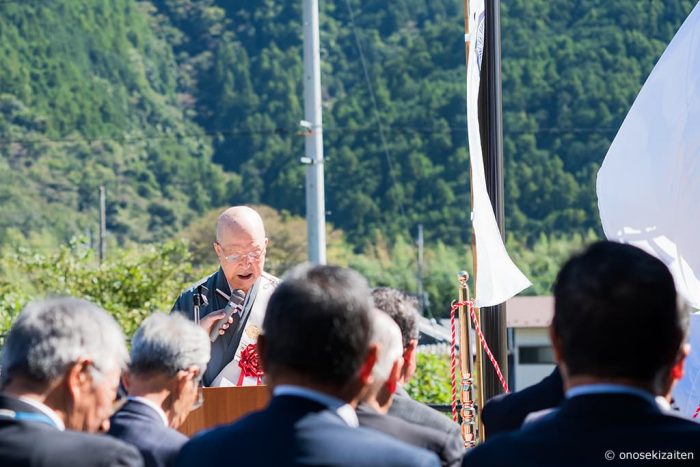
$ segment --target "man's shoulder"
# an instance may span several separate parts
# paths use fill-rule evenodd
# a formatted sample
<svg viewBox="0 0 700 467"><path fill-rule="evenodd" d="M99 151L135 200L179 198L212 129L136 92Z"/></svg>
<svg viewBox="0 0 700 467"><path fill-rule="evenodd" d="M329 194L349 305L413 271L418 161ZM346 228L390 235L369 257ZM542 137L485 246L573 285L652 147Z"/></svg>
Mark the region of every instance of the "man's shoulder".
<svg viewBox="0 0 700 467"><path fill-rule="evenodd" d="M532 412L559 406L564 398L563 383L558 368L555 368L552 373L537 383L514 393L500 395L488 401L484 406L482 412L482 420L485 426L487 434L493 434L505 431L514 430L521 426L526 416Z"/></svg>
<svg viewBox="0 0 700 467"><path fill-rule="evenodd" d="M354 441L353 445L348 446L348 452L363 452L367 461L375 460L377 464L384 462L391 462L391 465L439 465L439 461L436 455L423 448L408 444L385 433L368 428L361 427L356 429L350 428L350 438ZM372 465L371 461L368 465Z"/></svg>
<svg viewBox="0 0 700 467"><path fill-rule="evenodd" d="M392 404L389 410L389 414L411 423L432 428L444 433L453 434L459 432L459 426L447 417L436 410L422 403L416 401L406 394L394 397Z"/></svg>
<svg viewBox="0 0 700 467"><path fill-rule="evenodd" d="M287 404L282 408L268 409L248 415L234 424L214 429L195 437L185 445L178 459L178 466L190 465L194 460L213 462L220 456L216 453L226 449L252 450L257 454L251 454L257 462L272 465L295 465L301 456L305 461L321 465L354 466L384 465L391 466L425 466L439 465L436 458L429 452L407 445L375 431L349 427L334 413L328 410L295 410ZM276 439L276 448L272 450L266 449L270 438ZM244 464L247 456L237 458Z"/></svg>
<svg viewBox="0 0 700 467"><path fill-rule="evenodd" d="M98 435L68 430L60 431L53 429L37 431L29 429L36 432L35 439L31 441L31 455L35 462L33 465L69 466L74 465L94 466L101 465L143 466L143 458L135 447L106 435ZM2 444L9 444L10 440L6 438ZM18 450L26 448L18 446Z"/></svg>
<svg viewBox="0 0 700 467"><path fill-rule="evenodd" d="M465 450L463 442L458 432L447 434L436 429L408 422L398 417L358 410L358 417L362 426L375 429L412 445L427 449L438 454L446 465L455 465L463 455Z"/></svg>
<svg viewBox="0 0 700 467"><path fill-rule="evenodd" d="M439 460L434 454L422 448L413 446L377 430L365 427L353 428L341 421L338 415L328 410L307 415L303 421L297 425L299 429L298 435L315 454L316 459L332 459L340 465L371 466L375 465L398 466L418 466L439 465Z"/></svg>
<svg viewBox="0 0 700 467"><path fill-rule="evenodd" d="M197 288L203 285L209 288L213 291L209 286L214 284L217 280L218 276L221 272L221 269L218 270L209 275L204 277L193 283L183 290L179 297L181 297L184 295L190 295L194 294Z"/></svg>
<svg viewBox="0 0 700 467"><path fill-rule="evenodd" d="M269 284L273 287L275 287L280 284L280 279L277 277L265 271L262 271L261 276L260 276L263 280L264 281Z"/></svg>
<svg viewBox="0 0 700 467"><path fill-rule="evenodd" d="M463 462L464 466L537 465L548 464L591 465L607 463L602 456L608 450L615 452L667 449L688 450L692 449L700 435L700 424L671 415L659 413L643 414L630 414L630 421L616 420L611 422L601 418L593 421L564 415L558 410L515 431L500 433L489 438L466 455ZM576 464L571 452L577 452L576 456L580 464ZM582 438L586 439L585 449L581 444Z"/></svg>
<svg viewBox="0 0 700 467"><path fill-rule="evenodd" d="M153 416L143 410L133 410L134 408L141 409L137 404L130 400L126 406L112 416L110 426L109 435L137 446L153 445L155 447L180 447L186 443L188 439L185 435L165 425L157 414ZM145 410L153 410L146 407Z"/></svg>
<svg viewBox="0 0 700 467"><path fill-rule="evenodd" d="M181 311L185 312L189 311L193 308L194 300L194 296L197 290L197 288L203 285L209 290L209 296L212 297L215 291L217 282L220 282L219 278L219 274L223 274L220 268L218 270L192 284L180 293L173 306L173 311Z"/></svg>

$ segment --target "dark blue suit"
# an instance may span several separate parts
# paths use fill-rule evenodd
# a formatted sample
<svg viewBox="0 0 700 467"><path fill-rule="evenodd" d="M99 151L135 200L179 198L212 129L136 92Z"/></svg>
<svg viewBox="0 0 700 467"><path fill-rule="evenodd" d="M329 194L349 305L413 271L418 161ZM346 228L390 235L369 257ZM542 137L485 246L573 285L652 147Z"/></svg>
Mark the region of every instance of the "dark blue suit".
<svg viewBox="0 0 700 467"><path fill-rule="evenodd" d="M519 429L529 413L549 408L558 407L564 399L563 382L559 371L557 367L553 372L538 383L511 394L499 396L488 401L483 408L481 415L487 438L500 433Z"/></svg>
<svg viewBox="0 0 700 467"><path fill-rule="evenodd" d="M106 466L139 467L144 465L140 454L134 447L122 442L106 436L67 430L61 431L38 409L17 398L0 395L0 467L101 467ZM35 418L27 420L12 418L19 415Z"/></svg>
<svg viewBox="0 0 700 467"><path fill-rule="evenodd" d="M177 466L209 465L266 466L284 467L289 466L345 466L349 467L402 466L439 466L439 460L435 455L424 450L407 445L378 432L362 428L353 428L347 425L338 414L329 410L323 405L306 398L288 395L274 396L268 408L245 417L236 423L206 432L194 438L186 444L178 458Z"/></svg>
<svg viewBox="0 0 700 467"><path fill-rule="evenodd" d="M560 408L518 431L497 435L469 452L462 461L464 467L533 466L587 466L636 465L641 462L637 459L620 459L621 453L674 452L694 452L694 461L680 461L684 465L698 465L700 461L700 424L671 415L663 414L655 403L637 395L627 394L588 394L565 399ZM658 457L644 461L643 465L667 465L667 460Z"/></svg>
<svg viewBox="0 0 700 467"><path fill-rule="evenodd" d="M109 431L110 435L136 447L141 453L144 459L146 467L164 467L173 465L176 457L182 447L188 440L186 436L169 427L165 426L159 414L152 408L138 401L130 400L110 419L111 426Z"/></svg>
<svg viewBox="0 0 700 467"><path fill-rule="evenodd" d="M449 467L461 465L461 461L465 453L464 442L460 436L450 436L429 427L413 424L394 416L381 414L368 405L361 403L356 411L360 425L386 434L392 437L417 447L423 448L435 453L439 456L443 467Z"/></svg>

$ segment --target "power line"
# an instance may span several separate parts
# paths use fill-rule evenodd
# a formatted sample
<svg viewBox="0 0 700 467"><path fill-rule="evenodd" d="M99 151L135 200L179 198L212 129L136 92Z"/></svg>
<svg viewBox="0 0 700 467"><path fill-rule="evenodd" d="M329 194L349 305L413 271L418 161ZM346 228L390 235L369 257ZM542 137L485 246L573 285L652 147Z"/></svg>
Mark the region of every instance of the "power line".
<svg viewBox="0 0 700 467"><path fill-rule="evenodd" d="M392 160L388 148L382 123L379 117L379 109L369 75L362 45L356 30L354 19L354 14L349 0L345 0L346 5L349 13L351 29L357 46L364 75L365 80L368 88L373 109L374 120L378 130L384 154L387 164L389 173L393 186L398 186L397 179L394 172ZM409 239L411 236L410 229L404 207L402 197L398 197L399 207L404 224L409 231Z"/></svg>
<svg viewBox="0 0 700 467"><path fill-rule="evenodd" d="M53 137L42 134L32 137L0 137L0 144L25 143L53 143L64 144L114 142L125 144L131 144L145 141L216 138L223 136L281 135L305 136L297 128L289 127L277 127L270 129L245 129L221 131L208 131L192 133L128 136L122 135L89 137L85 136ZM533 130L504 130L505 135L536 134L611 134L617 132L619 128L605 127L550 127ZM425 126L382 126L382 133L410 133L424 134L467 133L467 127L440 127L432 128ZM324 133L364 134L379 131L378 127L373 126L369 127L324 127Z"/></svg>

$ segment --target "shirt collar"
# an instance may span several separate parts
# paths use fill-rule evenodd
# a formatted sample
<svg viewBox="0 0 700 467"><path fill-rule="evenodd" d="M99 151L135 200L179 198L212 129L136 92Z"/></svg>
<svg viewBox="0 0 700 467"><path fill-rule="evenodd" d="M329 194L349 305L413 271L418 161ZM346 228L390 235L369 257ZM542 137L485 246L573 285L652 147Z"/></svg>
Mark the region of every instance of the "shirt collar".
<svg viewBox="0 0 700 467"><path fill-rule="evenodd" d="M295 396L309 399L325 406L336 413L346 424L352 427L359 427L359 422L355 410L347 403L339 399L324 393L300 386L290 385L281 385L274 388L273 392L273 396Z"/></svg>
<svg viewBox="0 0 700 467"><path fill-rule="evenodd" d="M656 396L655 399L656 404L657 404L662 411L670 412L674 410L673 409L671 405L667 399L665 397L661 396Z"/></svg>
<svg viewBox="0 0 700 467"><path fill-rule="evenodd" d="M65 431L65 425L63 421L58 416L55 411L43 403L35 399L19 396L18 399L27 404L38 410L43 414L47 416L56 426L60 431Z"/></svg>
<svg viewBox="0 0 700 467"><path fill-rule="evenodd" d="M156 411L165 426L168 427L168 421L167 417L165 413L160 406L153 402L145 398L137 396L129 396L128 400L137 402L145 405Z"/></svg>
<svg viewBox="0 0 700 467"><path fill-rule="evenodd" d="M653 404L657 404L654 397L650 392L642 389L624 385L616 384L600 383L602 384L590 384L577 386L566 391L566 398L570 398L590 394L626 394L635 395L643 398Z"/></svg>

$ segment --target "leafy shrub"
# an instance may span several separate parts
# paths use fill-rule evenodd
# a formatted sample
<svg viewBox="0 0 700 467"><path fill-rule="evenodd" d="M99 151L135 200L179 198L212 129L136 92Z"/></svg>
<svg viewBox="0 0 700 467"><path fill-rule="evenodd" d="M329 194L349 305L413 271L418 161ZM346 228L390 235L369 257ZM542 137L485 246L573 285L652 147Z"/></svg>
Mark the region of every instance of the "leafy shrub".
<svg viewBox="0 0 700 467"><path fill-rule="evenodd" d="M421 402L432 404L451 404L451 396L450 361L448 355L439 355L422 353L418 353L417 358L417 369L411 381L404 387L411 397Z"/></svg>
<svg viewBox="0 0 700 467"><path fill-rule="evenodd" d="M4 253L0 261L0 332L7 332L14 318L27 303L33 300L52 295L70 295L84 298L98 304L111 313L119 322L127 335L131 336L145 317L156 311L169 311L182 288L193 279L191 272L186 244L182 242L170 242L157 246L141 246L137 249L113 251L110 257L100 266L96 260L93 250L85 247L77 239L51 253L41 253L21 247L13 251Z"/></svg>

